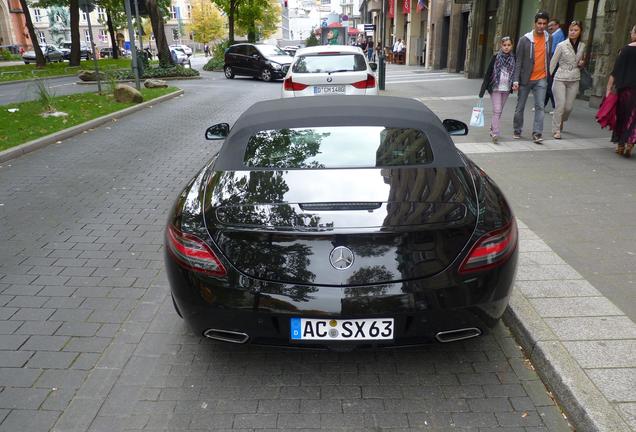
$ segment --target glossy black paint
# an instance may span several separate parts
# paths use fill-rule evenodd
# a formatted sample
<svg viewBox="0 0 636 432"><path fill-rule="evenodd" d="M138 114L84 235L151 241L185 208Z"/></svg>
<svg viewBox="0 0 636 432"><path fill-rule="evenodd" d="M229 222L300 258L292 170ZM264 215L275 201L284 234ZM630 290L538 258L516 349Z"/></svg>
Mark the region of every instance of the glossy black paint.
<svg viewBox="0 0 636 432"><path fill-rule="evenodd" d="M460 154L466 167L432 169L423 167L357 170L355 174L342 170L292 171L213 171L213 160L190 182L179 196L169 220L177 229L203 238L217 254L228 271L227 278L215 278L181 268L166 252L167 272L177 308L198 335L211 327L247 333L252 343L289 345L289 318L298 316L340 318L394 317L396 321L395 339L390 345L408 345L430 342L437 332L475 326L484 331L495 324L506 308L516 268L517 248L501 266L487 271L461 275L457 270L470 248L483 234L508 224L514 217L500 190L477 166ZM347 273L333 269L326 260L333 245L350 245L357 254L358 266ZM326 218L305 204L353 201L367 205L364 211L333 210ZM344 178L354 189L334 188L334 178ZM304 344L307 348L331 344ZM385 345L365 342L353 345Z"/></svg>

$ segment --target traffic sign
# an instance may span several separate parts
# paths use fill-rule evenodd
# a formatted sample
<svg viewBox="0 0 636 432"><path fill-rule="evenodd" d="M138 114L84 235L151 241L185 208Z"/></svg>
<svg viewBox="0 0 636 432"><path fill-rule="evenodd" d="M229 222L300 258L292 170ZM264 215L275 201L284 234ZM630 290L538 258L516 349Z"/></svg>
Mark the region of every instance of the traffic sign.
<svg viewBox="0 0 636 432"><path fill-rule="evenodd" d="M374 24L364 24L364 30L367 31L375 31L376 29L376 25Z"/></svg>

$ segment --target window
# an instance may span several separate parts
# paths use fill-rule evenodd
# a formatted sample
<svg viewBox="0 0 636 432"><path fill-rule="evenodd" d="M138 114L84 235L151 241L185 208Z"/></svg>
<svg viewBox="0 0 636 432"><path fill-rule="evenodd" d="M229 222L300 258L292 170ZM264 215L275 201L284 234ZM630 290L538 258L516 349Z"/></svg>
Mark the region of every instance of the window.
<svg viewBox="0 0 636 432"><path fill-rule="evenodd" d="M85 12L81 12L81 20L83 21L87 21L88 19L87 13Z"/></svg>
<svg viewBox="0 0 636 432"><path fill-rule="evenodd" d="M104 22L106 19L105 10L103 7L99 7L97 8L98 14L98 19L100 22Z"/></svg>
<svg viewBox="0 0 636 432"><path fill-rule="evenodd" d="M171 19L177 19L177 8L174 6L170 6L169 10Z"/></svg>
<svg viewBox="0 0 636 432"><path fill-rule="evenodd" d="M323 73L333 71L341 71L345 72L354 71L365 71L367 68L364 57L360 54L334 54L331 53L322 55L313 55L299 56L293 65L292 72L297 73Z"/></svg>
<svg viewBox="0 0 636 432"><path fill-rule="evenodd" d="M90 34L88 30L87 29L84 31L85 37L85 41L89 43L90 43Z"/></svg>
<svg viewBox="0 0 636 432"><path fill-rule="evenodd" d="M41 11L40 9L35 9L33 10L34 14L35 22L38 23L42 22L42 18Z"/></svg>
<svg viewBox="0 0 636 432"><path fill-rule="evenodd" d="M108 40L108 33L106 30L102 29L99 32L99 37L100 41L105 42L109 41Z"/></svg>
<svg viewBox="0 0 636 432"><path fill-rule="evenodd" d="M341 126L332 127L296 128L260 131L249 138L244 158L245 166L250 167L283 169L306 168L368 168L390 166L405 166L432 163L433 155L427 136L419 129L376 126ZM342 151L343 145L347 146L347 152Z"/></svg>
<svg viewBox="0 0 636 432"><path fill-rule="evenodd" d="M45 33L42 31L38 31L37 33L38 39L41 45L42 44L46 44L46 42Z"/></svg>
<svg viewBox="0 0 636 432"><path fill-rule="evenodd" d="M189 3L187 6L187 15L188 19L191 19L192 17L192 7Z"/></svg>

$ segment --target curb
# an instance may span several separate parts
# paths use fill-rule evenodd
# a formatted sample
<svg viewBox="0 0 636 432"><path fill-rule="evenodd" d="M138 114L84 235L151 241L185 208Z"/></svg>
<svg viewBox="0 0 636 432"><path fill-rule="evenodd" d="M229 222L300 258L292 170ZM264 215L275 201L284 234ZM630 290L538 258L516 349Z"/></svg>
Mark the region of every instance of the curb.
<svg viewBox="0 0 636 432"><path fill-rule="evenodd" d="M141 84L147 79L154 79L167 81L184 80L192 80L201 79L201 76L194 76L192 77L175 77L153 78L148 78L140 79ZM97 81L76 81L75 84L78 85L97 85ZM129 80L117 80L116 83L128 83L135 82L135 79ZM102 80L102 84L109 82L106 80Z"/></svg>
<svg viewBox="0 0 636 432"><path fill-rule="evenodd" d="M114 118L120 118L131 114L147 107L173 98L184 94L184 91L181 89L176 91L130 107L88 121L54 133L0 152L0 163L5 162L41 148L58 141L66 139L90 129L108 122Z"/></svg>
<svg viewBox="0 0 636 432"><path fill-rule="evenodd" d="M607 399L589 378L546 323L538 314L520 289L514 288L509 305L504 314L503 319L532 362L541 378L554 394L577 430L589 432L602 432L606 431L619 432L630 432L631 430Z"/></svg>

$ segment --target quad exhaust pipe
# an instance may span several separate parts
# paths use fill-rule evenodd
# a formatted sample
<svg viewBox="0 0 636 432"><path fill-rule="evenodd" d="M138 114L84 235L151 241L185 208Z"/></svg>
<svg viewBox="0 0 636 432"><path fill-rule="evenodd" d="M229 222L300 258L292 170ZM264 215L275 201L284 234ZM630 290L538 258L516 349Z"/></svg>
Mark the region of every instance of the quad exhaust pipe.
<svg viewBox="0 0 636 432"><path fill-rule="evenodd" d="M205 337L216 340L238 344L242 344L248 341L249 337L246 333L230 331L226 330L214 329L207 329L203 334Z"/></svg>
<svg viewBox="0 0 636 432"><path fill-rule="evenodd" d="M471 327L473 328L464 328L447 331L439 332L434 337L440 342L445 343L457 341L472 338L479 336L482 332L477 328Z"/></svg>

